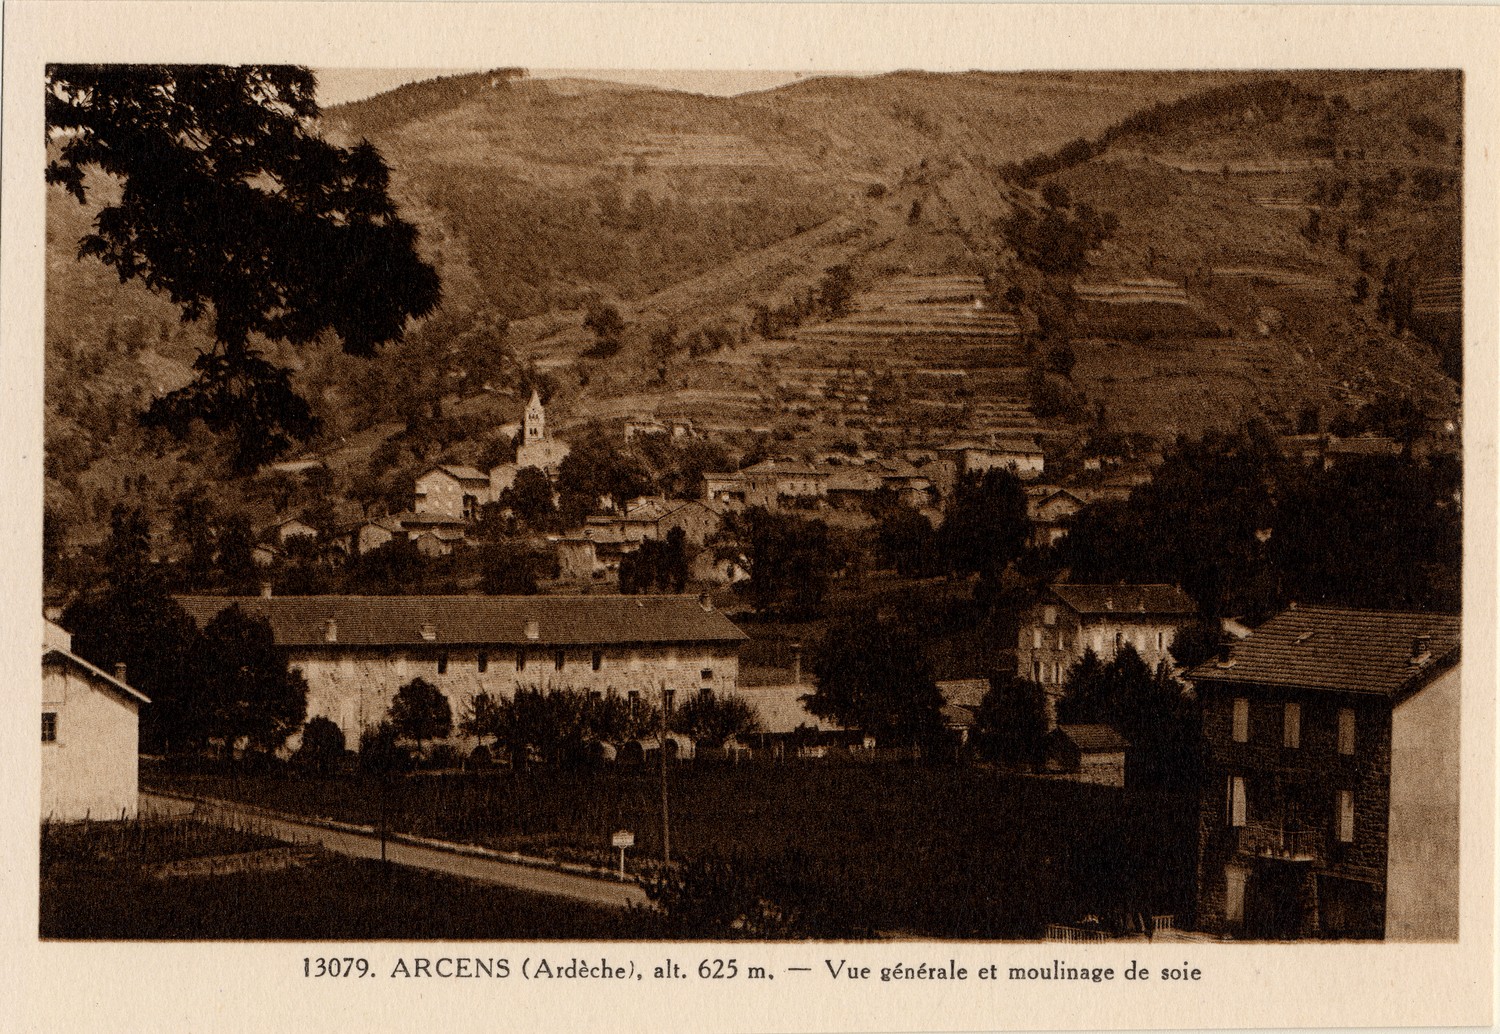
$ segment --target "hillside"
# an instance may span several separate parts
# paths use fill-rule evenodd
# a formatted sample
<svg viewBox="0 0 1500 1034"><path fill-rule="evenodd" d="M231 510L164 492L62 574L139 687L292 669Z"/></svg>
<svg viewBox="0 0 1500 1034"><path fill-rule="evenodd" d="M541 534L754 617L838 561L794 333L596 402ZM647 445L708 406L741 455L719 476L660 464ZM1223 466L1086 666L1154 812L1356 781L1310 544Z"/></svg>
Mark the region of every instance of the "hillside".
<svg viewBox="0 0 1500 1034"><path fill-rule="evenodd" d="M564 435L584 423L670 408L744 446L763 434L803 449L848 440L892 448L967 433L1034 433L1063 456L1096 424L1163 437L1262 416L1288 428L1310 408L1327 418L1392 390L1435 410L1454 409L1459 286L1458 82L1444 73L1296 73L1284 89L1263 73L902 73L860 78L825 77L731 98L571 80L524 80L497 73L436 79L324 112L323 131L338 141L372 140L392 167L392 191L444 279L443 308L375 361L350 360L331 345L268 354L293 368L326 424L315 448L345 480L375 472L396 493L406 465L441 456L473 463L491 451L533 384L545 387ZM48 504L76 514L75 533L96 538L110 505L129 493L161 514L184 488L214 474L211 442L180 448L132 431L130 414L186 377L203 332L178 322L172 306L72 253L91 215L54 190L48 202ZM1118 219L1078 270L1039 270L1006 234L1009 220L1051 212L1049 197ZM593 351L584 309L600 302L618 306L627 327L618 353ZM1416 300L1404 331L1376 311L1383 282L1409 286ZM847 312L819 308L825 275L847 266ZM445 415L438 434L392 438L427 408ZM1007 171L1016 162L1063 154L1027 181ZM1068 360L1048 356L1066 339Z"/></svg>

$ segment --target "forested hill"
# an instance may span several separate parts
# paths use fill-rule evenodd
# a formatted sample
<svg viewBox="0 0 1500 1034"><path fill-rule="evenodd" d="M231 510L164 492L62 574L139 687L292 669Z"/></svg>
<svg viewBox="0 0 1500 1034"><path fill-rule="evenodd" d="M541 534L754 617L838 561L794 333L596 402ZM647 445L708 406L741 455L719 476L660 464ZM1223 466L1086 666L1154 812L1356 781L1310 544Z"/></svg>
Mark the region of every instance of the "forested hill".
<svg viewBox="0 0 1500 1034"><path fill-rule="evenodd" d="M392 167L391 190L444 280L442 308L373 362L343 356L331 342L296 350L267 345L323 419L324 436L308 445L368 500L400 493L410 467L438 458L476 463L505 450L497 437L534 385L543 389L558 429L671 405L707 421L800 443L899 446L880 426L933 435L978 411L1029 413L1063 450L1093 422L1165 439L1262 417L1289 431L1308 413L1323 421L1395 391L1427 407L1455 407L1459 333L1461 84L1454 73L919 73L817 78L759 93L724 98L580 80L531 80L501 71L421 82L324 112L322 130L339 143L370 139ZM48 197L47 372L48 503L83 539L98 538L113 502L135 497L160 514L185 490L218 475L211 441L168 447L133 430L133 417L152 397L181 384L205 338L165 301L74 255L91 215L53 187ZM1015 333L983 355L943 346L920 285L986 296L995 320ZM894 408L879 421L843 409L825 384L851 368L877 378ZM842 270L850 320L884 318L896 335L859 345L819 293L830 270ZM901 364L949 371L948 396L890 371ZM620 333L602 341L589 315L616 309ZM1051 257L1060 242L1079 253L1061 269Z"/></svg>

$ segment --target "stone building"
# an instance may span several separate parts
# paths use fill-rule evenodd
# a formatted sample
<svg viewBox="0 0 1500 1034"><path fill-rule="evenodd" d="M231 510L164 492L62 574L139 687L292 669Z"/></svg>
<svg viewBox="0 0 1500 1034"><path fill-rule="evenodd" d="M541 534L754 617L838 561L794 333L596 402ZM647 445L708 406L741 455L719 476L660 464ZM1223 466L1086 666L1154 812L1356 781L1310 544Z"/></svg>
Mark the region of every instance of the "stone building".
<svg viewBox="0 0 1500 1034"><path fill-rule="evenodd" d="M350 747L357 746L361 732L384 719L398 688L420 675L446 695L456 719L479 692L507 698L519 688L573 689L653 702L665 690L675 691L678 701L695 692L729 693L737 687L739 646L746 636L704 598L693 596L598 596L437 596L177 597L200 627L229 605L269 622L278 644L288 650L290 666L301 671L308 684L308 717L326 716L341 728Z"/></svg>
<svg viewBox="0 0 1500 1034"><path fill-rule="evenodd" d="M126 683L122 664L113 676L72 653L70 634L48 620L45 624L42 651L41 755L41 814L44 820L65 821L134 817L138 808L138 710L150 700Z"/></svg>
<svg viewBox="0 0 1500 1034"><path fill-rule="evenodd" d="M1450 615L1295 607L1274 618L1191 673L1201 700L1208 752L1200 804L1197 922L1205 930L1249 938L1368 937L1407 941L1458 939L1460 618Z"/></svg>
<svg viewBox="0 0 1500 1034"><path fill-rule="evenodd" d="M1132 646L1149 667L1155 668L1162 660L1170 661L1169 647L1176 630L1193 620L1197 606L1180 588L1170 585L1098 585L1055 583L1021 618L1017 647L1017 676L1037 682L1046 691L1050 725L1070 668L1091 649L1102 663L1109 663L1126 644Z"/></svg>
<svg viewBox="0 0 1500 1034"><path fill-rule="evenodd" d="M562 461L570 452L567 444L548 435L546 427L545 409L535 389L524 414L522 443L517 447L516 468L536 467L554 475Z"/></svg>
<svg viewBox="0 0 1500 1034"><path fill-rule="evenodd" d="M433 514L467 521L476 519L480 505L490 501L490 479L487 474L468 466L447 464L432 467L417 478L414 486L413 511L419 514Z"/></svg>

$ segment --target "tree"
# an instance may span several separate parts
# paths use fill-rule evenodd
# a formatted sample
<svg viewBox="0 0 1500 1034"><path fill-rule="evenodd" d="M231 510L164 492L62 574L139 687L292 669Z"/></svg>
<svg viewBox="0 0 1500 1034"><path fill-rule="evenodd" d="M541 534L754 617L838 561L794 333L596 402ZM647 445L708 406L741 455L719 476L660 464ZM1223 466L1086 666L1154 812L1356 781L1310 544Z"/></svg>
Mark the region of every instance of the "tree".
<svg viewBox="0 0 1500 1034"><path fill-rule="evenodd" d="M1187 670L1215 658L1224 639L1224 633L1218 621L1202 620L1181 627L1174 633L1169 650L1174 662Z"/></svg>
<svg viewBox="0 0 1500 1034"><path fill-rule="evenodd" d="M463 735L471 736L482 741L486 738L495 739L499 734L504 702L487 692L481 692L469 698L460 717L458 728Z"/></svg>
<svg viewBox="0 0 1500 1034"><path fill-rule="evenodd" d="M739 697L720 698L706 693L692 695L672 713L672 728L689 736L697 743L719 748L730 740L746 736L759 730L759 717L755 707Z"/></svg>
<svg viewBox="0 0 1500 1034"><path fill-rule="evenodd" d="M451 732L453 723L451 707L447 698L439 689L419 676L399 688L389 709L389 719L397 734L416 741L419 755L424 741L445 737Z"/></svg>
<svg viewBox="0 0 1500 1034"><path fill-rule="evenodd" d="M502 490L498 500L502 506L511 510L518 519L531 528L545 528L550 526L556 513L552 483L541 469L534 467L525 467L518 471L512 485Z"/></svg>
<svg viewBox="0 0 1500 1034"><path fill-rule="evenodd" d="M583 325L595 335L595 341L588 351L590 355L604 357L615 354L621 346L626 324L616 306L595 304L589 307Z"/></svg>
<svg viewBox="0 0 1500 1034"><path fill-rule="evenodd" d="M1047 716L1043 690L1037 683L1007 674L991 678L990 687L981 701L976 716L978 746L982 753L994 760L1018 767L1035 767L1042 759L1043 742L1047 731Z"/></svg>
<svg viewBox="0 0 1500 1034"><path fill-rule="evenodd" d="M512 542L507 541L492 544L483 548L481 559L481 591L489 595L533 595L538 592L537 575L541 560L536 555Z"/></svg>
<svg viewBox="0 0 1500 1034"><path fill-rule="evenodd" d="M1025 491L1016 475L1008 469L993 468L978 474L966 474L959 481L944 521L939 530L940 551L947 569L954 574L978 573L988 584L997 585L1004 569L1024 552L1030 529Z"/></svg>
<svg viewBox="0 0 1500 1034"><path fill-rule="evenodd" d="M370 143L342 149L315 136L316 80L308 69L284 66L49 65L46 78L46 124L56 151L46 170L47 180L87 203L86 171L97 170L119 183L120 197L104 205L78 251L113 268L122 282L135 279L177 304L185 322L211 318L214 348L197 358L194 382L153 402L145 420L184 436L196 418L234 439L233 465L250 470L311 435L318 426L306 402L292 388L288 371L270 364L252 344L254 336L301 346L331 331L351 355L370 356L383 343L402 339L407 320L431 312L440 298L438 275L416 252L417 230L399 217L388 194L389 170Z"/></svg>
<svg viewBox="0 0 1500 1034"><path fill-rule="evenodd" d="M328 774L336 762L344 756L346 749L346 741L343 732L331 719L320 715L310 719L303 728L300 745L295 759L322 774Z"/></svg>
<svg viewBox="0 0 1500 1034"><path fill-rule="evenodd" d="M885 564L893 568L903 577L923 577L931 574L938 569L938 537L929 519L915 510L897 503L884 509L876 530L876 540L880 558Z"/></svg>
<svg viewBox="0 0 1500 1034"><path fill-rule="evenodd" d="M936 685L916 630L906 625L881 621L870 612L861 612L834 623L811 653L810 668L818 687L805 700L808 711L815 715L874 735L878 741L917 745L932 742L942 731L941 709L944 700Z"/></svg>
<svg viewBox="0 0 1500 1034"><path fill-rule="evenodd" d="M853 298L853 281L850 267L846 264L840 264L829 268L821 279L818 289L819 302L825 314L831 318L838 318L846 315L851 311ZM920 206L918 205L918 216L920 216Z"/></svg>
<svg viewBox="0 0 1500 1034"><path fill-rule="evenodd" d="M286 651L277 645L267 621L247 615L235 604L219 612L205 627L198 647L201 652L202 690L209 704L204 730L209 738L220 740L229 758L242 739L250 748L266 754L281 746L304 722L306 715L307 684L300 672L288 670Z"/></svg>
<svg viewBox="0 0 1500 1034"><path fill-rule="evenodd" d="M838 559L827 525L822 520L806 520L771 512L761 507L754 507L730 517L720 534L719 559L734 559L743 556L748 562L750 578L737 589L747 593L756 610L781 613L793 617L815 614L822 603Z"/></svg>
<svg viewBox="0 0 1500 1034"><path fill-rule="evenodd" d="M685 530L679 527L671 528L665 540L644 540L637 551L624 557L619 567L619 587L622 594L633 594L657 591L680 593L684 590L690 573Z"/></svg>

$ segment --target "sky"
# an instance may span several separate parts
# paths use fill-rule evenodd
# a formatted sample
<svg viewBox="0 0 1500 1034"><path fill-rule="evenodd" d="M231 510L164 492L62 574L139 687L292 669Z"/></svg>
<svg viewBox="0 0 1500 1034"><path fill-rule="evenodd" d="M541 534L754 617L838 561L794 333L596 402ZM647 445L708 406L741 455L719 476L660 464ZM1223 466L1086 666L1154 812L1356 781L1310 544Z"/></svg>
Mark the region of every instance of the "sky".
<svg viewBox="0 0 1500 1034"><path fill-rule="evenodd" d="M784 72L761 70L730 71L626 69L622 70L528 69L532 78L576 77L726 96L772 88L804 78L813 73ZM319 80L319 104L324 107L361 99L408 83L442 76L482 71L476 68L362 69L327 68L315 70Z"/></svg>

